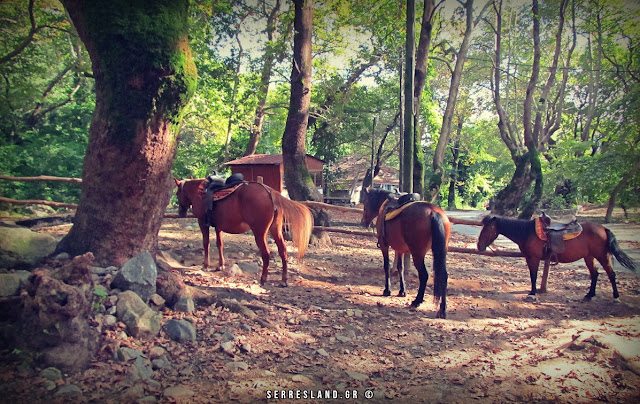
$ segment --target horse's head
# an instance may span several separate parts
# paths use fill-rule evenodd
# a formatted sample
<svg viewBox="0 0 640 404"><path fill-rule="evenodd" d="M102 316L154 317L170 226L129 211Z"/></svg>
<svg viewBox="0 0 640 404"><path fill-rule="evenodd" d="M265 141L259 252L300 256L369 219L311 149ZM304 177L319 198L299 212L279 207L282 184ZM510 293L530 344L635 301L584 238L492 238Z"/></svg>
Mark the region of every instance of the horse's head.
<svg viewBox="0 0 640 404"><path fill-rule="evenodd" d="M186 217L188 209L190 208L192 203L188 194L184 189L184 185L187 180L180 181L174 178L175 183L177 187L177 191L176 195L178 200L179 207L178 208L178 213L180 217Z"/></svg>
<svg viewBox="0 0 640 404"><path fill-rule="evenodd" d="M391 193L390 191L366 188L367 189L363 190L364 194L363 202L364 202L363 216L361 220L361 225L368 228L371 224L374 218L378 216L379 210L381 206Z"/></svg>
<svg viewBox="0 0 640 404"><path fill-rule="evenodd" d="M484 217L482 221L483 227L478 239L477 247L479 251L485 251L488 246L497 238L499 234L497 221L495 216L490 215Z"/></svg>

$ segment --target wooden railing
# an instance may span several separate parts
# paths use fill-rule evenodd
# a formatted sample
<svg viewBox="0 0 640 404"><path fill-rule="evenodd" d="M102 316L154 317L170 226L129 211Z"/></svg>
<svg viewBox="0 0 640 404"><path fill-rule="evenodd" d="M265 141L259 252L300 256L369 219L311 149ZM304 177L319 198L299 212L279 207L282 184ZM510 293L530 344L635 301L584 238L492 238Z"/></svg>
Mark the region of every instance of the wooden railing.
<svg viewBox="0 0 640 404"><path fill-rule="evenodd" d="M13 177L4 175L0 175L0 180L29 182L42 181L48 181L72 183L82 184L82 179L78 178L55 177L51 176L23 177ZM43 200L17 200L0 196L0 202L5 202L16 205L26 205L39 204L59 208L64 208L77 209L77 204L56 202ZM486 251L482 252L473 249L449 246L448 252L463 253L490 256L523 257L521 253L513 251ZM312 201L304 201L303 203L308 206L321 209L352 213L357 213L362 214L363 209L335 205ZM353 230L331 227L315 226L314 230L354 235L374 238L378 236L373 232L357 230ZM452 224L460 224L476 226L482 226L481 222L450 217L448 218ZM181 219L181 217L174 213L165 213L164 218ZM193 214L189 214L186 218L194 218Z"/></svg>

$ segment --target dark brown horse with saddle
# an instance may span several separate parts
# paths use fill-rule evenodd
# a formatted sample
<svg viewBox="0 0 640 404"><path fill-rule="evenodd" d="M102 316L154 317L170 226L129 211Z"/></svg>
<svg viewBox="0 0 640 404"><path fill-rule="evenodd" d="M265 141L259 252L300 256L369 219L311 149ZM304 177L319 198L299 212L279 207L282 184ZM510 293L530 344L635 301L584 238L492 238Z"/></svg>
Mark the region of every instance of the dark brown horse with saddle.
<svg viewBox="0 0 640 404"><path fill-rule="evenodd" d="M590 300L595 294L598 273L594 261L596 260L602 265L610 280L613 290L613 296L616 300L619 296L615 280L615 274L611 265L611 255L615 256L622 266L635 271L637 266L628 255L622 251L615 237L611 231L598 224L590 222L585 222L578 226L570 221L553 223L545 216L531 220L518 220L492 216L487 216L482 220L483 228L479 236L477 246L478 250L483 251L501 234L516 243L525 257L530 272L531 288L529 295L535 295L537 291L536 286L537 274L540 262L547 260L541 285L540 292L546 292L549 259L562 263L570 263L583 258L589 270L591 279L591 285L589 291L583 299Z"/></svg>

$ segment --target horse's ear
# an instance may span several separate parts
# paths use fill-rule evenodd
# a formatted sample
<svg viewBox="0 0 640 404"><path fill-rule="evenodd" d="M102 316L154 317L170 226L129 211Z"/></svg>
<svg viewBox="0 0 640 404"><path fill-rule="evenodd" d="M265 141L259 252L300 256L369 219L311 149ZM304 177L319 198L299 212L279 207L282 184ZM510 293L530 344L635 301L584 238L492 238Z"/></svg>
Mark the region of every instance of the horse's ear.
<svg viewBox="0 0 640 404"><path fill-rule="evenodd" d="M180 181L176 178L174 176L174 179L176 186L180 186Z"/></svg>

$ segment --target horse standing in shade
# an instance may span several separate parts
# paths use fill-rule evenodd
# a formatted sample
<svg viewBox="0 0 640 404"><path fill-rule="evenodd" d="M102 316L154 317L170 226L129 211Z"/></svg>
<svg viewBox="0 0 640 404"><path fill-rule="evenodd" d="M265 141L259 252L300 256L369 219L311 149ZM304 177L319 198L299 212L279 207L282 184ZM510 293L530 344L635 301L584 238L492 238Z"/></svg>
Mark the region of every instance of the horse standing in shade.
<svg viewBox="0 0 640 404"><path fill-rule="evenodd" d="M611 255L615 256L622 266L635 271L638 266L621 250L613 233L601 225L584 221L580 235L572 239L564 241L564 252L556 254L558 262L567 263L574 262L583 258L590 272L591 284L590 289L584 300L591 300L595 293L598 274L594 261L597 260L602 265L608 276L612 286L614 299L618 299L619 295L615 280L616 277L611 265ZM545 259L545 241L538 237L536 230L536 220L518 220L492 216L486 216L482 221L483 227L478 240L477 247L479 251L483 251L501 234L516 243L525 257L530 274L531 288L529 295L533 296L537 293L536 286L537 274L540 262ZM545 269L541 285L540 292L546 292L547 274Z"/></svg>
<svg viewBox="0 0 640 404"><path fill-rule="evenodd" d="M389 247L396 251L397 261L397 269L400 276L400 289L399 296L406 296L402 260L401 254L410 253L419 276L419 286L416 298L410 305L417 308L423 301L428 277L428 273L424 261L427 252L430 248L433 253L434 285L434 299L441 304L437 313L437 318L446 318L446 297L448 276L446 266L446 256L450 231L450 222L443 210L432 204L421 201L414 202L407 205L392 219L386 219L385 205L388 203L391 192L383 190L372 190L366 189L365 194L362 225L368 227L376 216L377 218L376 226L378 237L378 245L382 252L385 275L385 288L382 296L390 296Z"/></svg>
<svg viewBox="0 0 640 404"><path fill-rule="evenodd" d="M175 179L180 216L185 217L190 206L198 222L203 238L204 257L203 270L209 266L209 227L211 223L215 227L217 248L219 253L219 268L223 268L225 263L223 255L223 242L222 233L240 234L251 230L261 254L263 265L260 283L264 284L267 278L270 255L267 245L267 233L269 232L275 241L283 266L282 285L287 286L287 252L282 232L283 224L288 225L291 231L294 244L298 249L298 258L301 259L305 254L313 227L313 220L310 210L303 204L288 199L264 184L252 182L243 182L229 195L215 202L215 209L210 213L210 224L206 221L207 208L202 191L204 179L186 180L179 181Z"/></svg>

